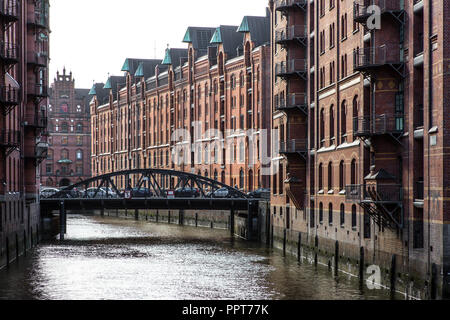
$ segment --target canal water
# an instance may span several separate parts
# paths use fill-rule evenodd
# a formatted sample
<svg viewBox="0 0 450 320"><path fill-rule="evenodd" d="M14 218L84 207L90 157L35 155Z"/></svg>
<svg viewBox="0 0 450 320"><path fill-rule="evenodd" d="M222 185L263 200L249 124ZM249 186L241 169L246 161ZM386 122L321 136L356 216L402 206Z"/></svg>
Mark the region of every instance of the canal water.
<svg viewBox="0 0 450 320"><path fill-rule="evenodd" d="M75 300L84 299L93 300L112 299L116 300L143 299L147 300L170 299L180 300L215 299L288 299L292 300L311 299L390 299L389 291L383 290L370 290L365 286L360 286L357 280L345 275L334 277L332 272L322 266L316 267L308 263L299 264L294 257L283 257L281 251L269 249L262 245L231 238L227 231L143 222L96 216L68 216L66 242L54 241L43 243L6 269L0 270L0 299L40 299Z"/></svg>

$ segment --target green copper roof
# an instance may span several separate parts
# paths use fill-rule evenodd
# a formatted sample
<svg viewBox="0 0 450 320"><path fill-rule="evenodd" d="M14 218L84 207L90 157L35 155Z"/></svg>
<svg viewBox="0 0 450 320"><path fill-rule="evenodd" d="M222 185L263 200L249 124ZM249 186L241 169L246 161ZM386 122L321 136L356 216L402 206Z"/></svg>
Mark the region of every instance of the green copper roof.
<svg viewBox="0 0 450 320"><path fill-rule="evenodd" d="M240 26L237 31L238 32L250 32L249 26L248 24L248 20L246 16L245 16Z"/></svg>
<svg viewBox="0 0 450 320"><path fill-rule="evenodd" d="M210 42L211 44L215 44L222 43L222 38L221 34L220 27L218 27L215 32Z"/></svg>
<svg viewBox="0 0 450 320"><path fill-rule="evenodd" d="M190 28L188 28L184 37L183 40L184 43L191 43L192 41L190 32Z"/></svg>
<svg viewBox="0 0 450 320"><path fill-rule="evenodd" d="M129 60L130 59L126 59L122 67L121 71L128 72L130 71Z"/></svg>
<svg viewBox="0 0 450 320"><path fill-rule="evenodd" d="M95 83L91 89L90 88L89 95L96 95L96 92Z"/></svg>
<svg viewBox="0 0 450 320"><path fill-rule="evenodd" d="M170 49L168 48L167 47L165 57L162 63L164 65L172 65L172 62L170 53Z"/></svg>
<svg viewBox="0 0 450 320"><path fill-rule="evenodd" d="M137 77L144 77L144 67L143 62L141 62L138 67L136 71L134 76Z"/></svg>
<svg viewBox="0 0 450 320"><path fill-rule="evenodd" d="M107 81L106 83L107 84L105 84L103 89L112 89L111 80L109 77Z"/></svg>

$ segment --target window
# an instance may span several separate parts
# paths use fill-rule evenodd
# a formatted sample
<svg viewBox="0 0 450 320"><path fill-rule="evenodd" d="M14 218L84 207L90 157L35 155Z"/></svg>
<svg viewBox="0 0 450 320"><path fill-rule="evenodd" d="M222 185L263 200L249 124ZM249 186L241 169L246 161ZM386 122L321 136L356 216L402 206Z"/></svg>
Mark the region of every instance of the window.
<svg viewBox="0 0 450 320"><path fill-rule="evenodd" d="M333 190L333 173L332 162L330 162L328 166L328 191Z"/></svg>
<svg viewBox="0 0 450 320"><path fill-rule="evenodd" d="M69 153L68 151L64 149L64 150L61 151L61 159L64 160L69 159Z"/></svg>
<svg viewBox="0 0 450 320"><path fill-rule="evenodd" d="M61 125L61 132L66 133L68 132L68 126L67 122L63 122Z"/></svg>
<svg viewBox="0 0 450 320"><path fill-rule="evenodd" d="M319 207L319 223L322 224L323 224L323 204L324 203L320 202Z"/></svg>
<svg viewBox="0 0 450 320"><path fill-rule="evenodd" d="M77 136L76 138L76 142L77 146L82 146L83 144L83 137L81 136Z"/></svg>
<svg viewBox="0 0 450 320"><path fill-rule="evenodd" d="M323 189L323 167L322 162L319 166L319 191L322 191Z"/></svg>
<svg viewBox="0 0 450 320"><path fill-rule="evenodd" d="M365 210L364 215L364 238L366 239L370 239L371 237L371 225L370 216Z"/></svg>
<svg viewBox="0 0 450 320"><path fill-rule="evenodd" d="M345 205L343 204L341 204L340 211L340 224L342 228L345 227Z"/></svg>
<svg viewBox="0 0 450 320"><path fill-rule="evenodd" d="M46 174L50 175L50 173L51 175L53 171L52 164L47 164L46 167Z"/></svg>
<svg viewBox="0 0 450 320"><path fill-rule="evenodd" d="M82 160L83 158L83 154L82 150L77 150L76 155L76 159L78 160Z"/></svg>
<svg viewBox="0 0 450 320"><path fill-rule="evenodd" d="M357 226L357 209L356 205L353 205L352 208L352 229L355 230L356 230Z"/></svg>
<svg viewBox="0 0 450 320"><path fill-rule="evenodd" d="M241 167L239 175L239 185L240 189L243 189L244 187L244 171Z"/></svg>
<svg viewBox="0 0 450 320"><path fill-rule="evenodd" d="M333 207L332 203L329 203L329 225L332 226L333 224Z"/></svg>
<svg viewBox="0 0 450 320"><path fill-rule="evenodd" d="M53 150L48 150L47 156L47 160L53 160Z"/></svg>
<svg viewBox="0 0 450 320"><path fill-rule="evenodd" d="M347 132L347 128L346 113L346 101L344 100L341 106L341 142L346 142Z"/></svg>
<svg viewBox="0 0 450 320"><path fill-rule="evenodd" d="M331 144L333 144L335 139L335 123L334 110L334 106L332 105L330 109L330 114L329 118L330 124L330 139Z"/></svg>
<svg viewBox="0 0 450 320"><path fill-rule="evenodd" d="M81 165L77 165L76 168L76 174L79 175L83 175L83 166Z"/></svg>
<svg viewBox="0 0 450 320"><path fill-rule="evenodd" d="M76 125L76 132L78 133L82 133L83 131L83 124L79 123Z"/></svg>
<svg viewBox="0 0 450 320"><path fill-rule="evenodd" d="M345 186L345 172L344 161L343 159L340 163L339 168L339 190L344 190Z"/></svg>
<svg viewBox="0 0 450 320"><path fill-rule="evenodd" d="M65 136L61 138L61 144L64 145L68 145L68 138L69 137Z"/></svg>

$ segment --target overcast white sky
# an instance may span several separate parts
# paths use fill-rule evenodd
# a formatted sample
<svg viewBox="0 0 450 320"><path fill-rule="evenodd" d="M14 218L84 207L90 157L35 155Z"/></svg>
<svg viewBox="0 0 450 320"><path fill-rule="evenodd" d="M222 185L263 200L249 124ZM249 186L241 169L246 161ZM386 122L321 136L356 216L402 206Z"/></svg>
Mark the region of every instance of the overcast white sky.
<svg viewBox="0 0 450 320"><path fill-rule="evenodd" d="M50 52L50 82L52 83L58 69L61 73L65 65L67 72L72 71L78 88L90 88L93 82L106 82L108 72L112 75L121 75L121 68L125 58L155 58L155 45L156 47L156 58L162 59L168 43L172 47L185 48L186 44L181 42L188 26L216 27L220 25L239 25L244 15L264 16L268 0L148 0L79 0L75 1L57 0L50 0L51 45Z"/></svg>

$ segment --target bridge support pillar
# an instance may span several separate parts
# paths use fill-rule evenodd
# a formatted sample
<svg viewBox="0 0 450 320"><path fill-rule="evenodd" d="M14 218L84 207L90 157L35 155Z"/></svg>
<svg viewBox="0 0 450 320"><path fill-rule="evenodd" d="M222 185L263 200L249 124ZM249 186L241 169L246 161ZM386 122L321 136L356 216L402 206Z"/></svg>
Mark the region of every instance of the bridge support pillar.
<svg viewBox="0 0 450 320"><path fill-rule="evenodd" d="M335 243L335 250L334 263L335 271L334 269L335 275L336 276L338 276L339 266L339 243L337 240Z"/></svg>
<svg viewBox="0 0 450 320"><path fill-rule="evenodd" d="M283 236L283 255L286 255L286 251L287 235L287 231L288 230L284 229Z"/></svg>
<svg viewBox="0 0 450 320"><path fill-rule="evenodd" d="M104 209L102 206L101 213L101 217L104 217Z"/></svg>
<svg viewBox="0 0 450 320"><path fill-rule="evenodd" d="M139 210L137 209L135 209L135 220L138 221L139 219Z"/></svg>
<svg viewBox="0 0 450 320"><path fill-rule="evenodd" d="M195 213L195 227L198 227L198 213Z"/></svg>
<svg viewBox="0 0 450 320"><path fill-rule="evenodd" d="M301 232L299 232L298 237L298 262L301 262L301 245L302 239Z"/></svg>
<svg viewBox="0 0 450 320"><path fill-rule="evenodd" d="M159 221L159 210L156 210L156 223L160 222Z"/></svg>
<svg viewBox="0 0 450 320"><path fill-rule="evenodd" d="M65 205L64 201L61 201L60 204L60 240L63 241L64 239L65 232L66 226L65 228L66 218L66 214Z"/></svg>
<svg viewBox="0 0 450 320"><path fill-rule="evenodd" d="M248 231L247 234L247 240L252 240L253 234L253 203L249 203L248 205L247 228Z"/></svg>
<svg viewBox="0 0 450 320"><path fill-rule="evenodd" d="M179 225L183 225L184 223L184 210L179 210Z"/></svg>
<svg viewBox="0 0 450 320"><path fill-rule="evenodd" d="M230 232L231 236L234 236L235 232L235 213L233 208L230 212Z"/></svg>

